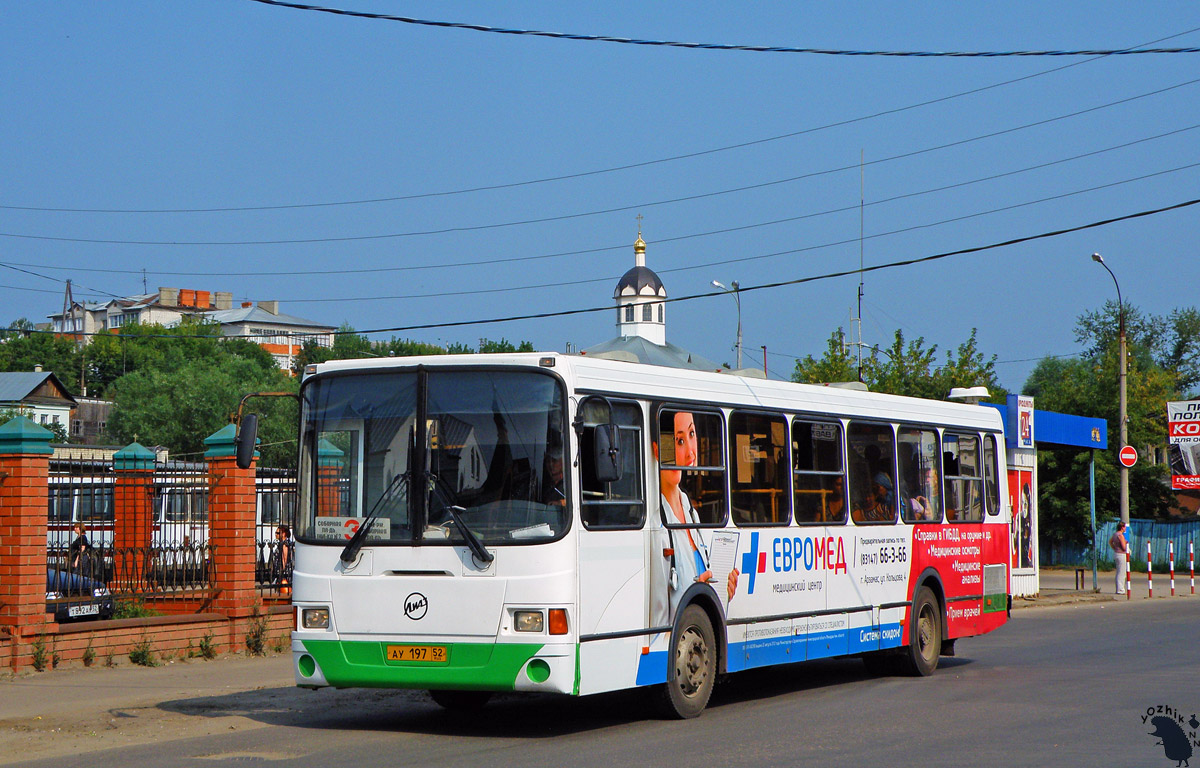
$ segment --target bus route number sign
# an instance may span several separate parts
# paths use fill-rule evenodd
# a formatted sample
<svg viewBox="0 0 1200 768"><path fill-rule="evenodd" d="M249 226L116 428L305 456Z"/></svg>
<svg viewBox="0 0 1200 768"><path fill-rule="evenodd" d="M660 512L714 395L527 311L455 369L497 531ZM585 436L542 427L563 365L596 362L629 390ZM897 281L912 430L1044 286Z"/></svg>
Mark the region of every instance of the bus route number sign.
<svg viewBox="0 0 1200 768"><path fill-rule="evenodd" d="M432 645L387 645L387 660L392 661L426 663L446 663L448 659L446 646Z"/></svg>

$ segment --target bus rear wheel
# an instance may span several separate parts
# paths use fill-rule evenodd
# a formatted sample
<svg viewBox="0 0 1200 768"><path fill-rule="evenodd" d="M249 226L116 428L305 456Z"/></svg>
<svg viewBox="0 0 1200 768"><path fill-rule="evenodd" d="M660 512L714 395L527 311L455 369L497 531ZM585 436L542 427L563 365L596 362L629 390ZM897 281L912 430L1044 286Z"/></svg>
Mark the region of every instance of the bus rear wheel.
<svg viewBox="0 0 1200 768"><path fill-rule="evenodd" d="M702 608L693 604L684 609L672 639L672 645L668 657L667 681L660 702L663 713L668 717L687 719L696 717L706 708L715 683L717 664L717 649L713 627L708 615Z"/></svg>
<svg viewBox="0 0 1200 768"><path fill-rule="evenodd" d="M939 602L930 589L923 586L917 591L912 606L909 630L909 644L903 657L905 671L914 676L928 676L936 669L941 652L942 642L942 618Z"/></svg>
<svg viewBox="0 0 1200 768"><path fill-rule="evenodd" d="M429 693L434 702L445 709L455 711L471 711L478 710L485 706L492 696L491 691L439 690L430 690Z"/></svg>

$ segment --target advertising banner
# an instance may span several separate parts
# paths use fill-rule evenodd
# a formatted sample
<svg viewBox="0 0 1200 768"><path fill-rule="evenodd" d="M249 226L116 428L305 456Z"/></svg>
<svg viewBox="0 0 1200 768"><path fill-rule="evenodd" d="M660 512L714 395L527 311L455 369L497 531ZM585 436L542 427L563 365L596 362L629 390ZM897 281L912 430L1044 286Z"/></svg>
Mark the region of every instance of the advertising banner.
<svg viewBox="0 0 1200 768"><path fill-rule="evenodd" d="M1172 478L1172 488L1177 490L1200 489L1200 401L1172 401L1167 403L1169 453Z"/></svg>
<svg viewBox="0 0 1200 768"><path fill-rule="evenodd" d="M1011 530L1012 534L1012 566L1013 570L1024 569L1034 569L1036 562L1036 535L1035 524L1037 513L1035 495L1032 490L1033 472L1010 468L1008 472L1009 495L1013 518Z"/></svg>

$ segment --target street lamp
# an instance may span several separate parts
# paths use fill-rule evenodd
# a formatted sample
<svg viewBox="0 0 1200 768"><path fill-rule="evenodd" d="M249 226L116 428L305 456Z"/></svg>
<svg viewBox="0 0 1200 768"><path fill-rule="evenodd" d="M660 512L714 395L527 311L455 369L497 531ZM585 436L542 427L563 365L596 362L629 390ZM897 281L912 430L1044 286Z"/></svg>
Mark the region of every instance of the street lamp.
<svg viewBox="0 0 1200 768"><path fill-rule="evenodd" d="M1119 316L1119 424L1120 434L1118 452L1127 445L1127 410L1126 387L1127 370L1126 329L1124 308L1119 283L1113 272L1105 263L1100 253L1093 253L1091 258L1109 272L1117 289ZM1120 517L1122 522L1129 524L1128 468L1121 463L1120 472Z"/></svg>
<svg viewBox="0 0 1200 768"><path fill-rule="evenodd" d="M732 288L727 288L724 284L714 279L711 284L716 287L733 295L737 308L737 334L736 347L737 363L736 367L739 371L742 367L742 333L740 303L739 284L736 280L731 282Z"/></svg>

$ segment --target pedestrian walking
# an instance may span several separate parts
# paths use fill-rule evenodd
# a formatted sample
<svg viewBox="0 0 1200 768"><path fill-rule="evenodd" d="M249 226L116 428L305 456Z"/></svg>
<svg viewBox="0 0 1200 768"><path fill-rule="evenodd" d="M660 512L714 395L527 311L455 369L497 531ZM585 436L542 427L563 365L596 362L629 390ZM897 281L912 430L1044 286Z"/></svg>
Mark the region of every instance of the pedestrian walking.
<svg viewBox="0 0 1200 768"><path fill-rule="evenodd" d="M270 574L272 582L277 586L283 595L290 595L291 591L290 583L294 565L293 560L294 545L291 538L290 526L282 524L277 527L275 534L276 539L271 555Z"/></svg>
<svg viewBox="0 0 1200 768"><path fill-rule="evenodd" d="M1110 548L1113 552L1114 560L1116 567L1116 594L1121 595L1125 594L1127 558L1129 551L1129 546L1125 536L1126 522L1119 521L1116 530L1109 541Z"/></svg>

